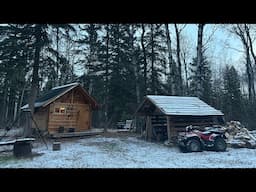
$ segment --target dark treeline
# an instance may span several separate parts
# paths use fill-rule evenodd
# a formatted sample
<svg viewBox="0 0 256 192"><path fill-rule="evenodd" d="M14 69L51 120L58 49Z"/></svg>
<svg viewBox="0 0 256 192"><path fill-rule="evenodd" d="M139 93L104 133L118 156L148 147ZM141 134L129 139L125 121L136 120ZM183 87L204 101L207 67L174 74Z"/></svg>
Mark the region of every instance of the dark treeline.
<svg viewBox="0 0 256 192"><path fill-rule="evenodd" d="M94 126L101 127L108 127L120 120L134 118L134 112L145 95L151 94L166 95L197 96L209 104L224 112L226 120L238 120L253 130L256 126L256 104L254 80L256 62L256 58L254 54L252 40L253 26L244 24L230 25L226 30L235 35L242 41L245 58L243 64L246 69L245 74L239 74L234 66L230 63L218 72L212 70L213 62L207 54L207 45L204 41L205 24L197 24L197 44L195 48L195 55L188 54L186 45L183 40L183 30L187 25L175 24L78 24L74 25L64 24L55 25L29 24L2 24L0 30L0 128L4 126L18 118L21 112L19 107L28 102L33 111L32 104L36 98L53 87L74 82L80 82L83 86L97 101L100 105L100 109L94 113ZM242 87L249 91L241 92Z"/></svg>

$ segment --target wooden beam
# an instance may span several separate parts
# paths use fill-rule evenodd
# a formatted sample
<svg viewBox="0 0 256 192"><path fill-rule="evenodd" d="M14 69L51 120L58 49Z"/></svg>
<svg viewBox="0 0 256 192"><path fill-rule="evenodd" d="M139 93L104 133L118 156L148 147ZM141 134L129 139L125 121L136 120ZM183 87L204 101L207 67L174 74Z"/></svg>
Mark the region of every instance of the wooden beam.
<svg viewBox="0 0 256 192"><path fill-rule="evenodd" d="M152 141L152 127L151 116L148 116L148 140L151 141Z"/></svg>
<svg viewBox="0 0 256 192"><path fill-rule="evenodd" d="M151 117L150 116L146 116L146 140L151 141L152 137L152 132Z"/></svg>
<svg viewBox="0 0 256 192"><path fill-rule="evenodd" d="M145 140L148 140L148 116L146 116L146 125L145 136Z"/></svg>

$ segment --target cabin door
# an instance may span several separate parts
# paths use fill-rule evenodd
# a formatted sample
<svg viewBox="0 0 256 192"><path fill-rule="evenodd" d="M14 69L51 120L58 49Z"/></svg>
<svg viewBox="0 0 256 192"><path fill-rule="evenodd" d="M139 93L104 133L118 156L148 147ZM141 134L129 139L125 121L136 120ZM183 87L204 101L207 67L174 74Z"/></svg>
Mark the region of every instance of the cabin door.
<svg viewBox="0 0 256 192"><path fill-rule="evenodd" d="M89 129L90 123L90 112L89 107L88 105L84 105L80 107L78 117L78 123L79 131L84 131L88 129Z"/></svg>

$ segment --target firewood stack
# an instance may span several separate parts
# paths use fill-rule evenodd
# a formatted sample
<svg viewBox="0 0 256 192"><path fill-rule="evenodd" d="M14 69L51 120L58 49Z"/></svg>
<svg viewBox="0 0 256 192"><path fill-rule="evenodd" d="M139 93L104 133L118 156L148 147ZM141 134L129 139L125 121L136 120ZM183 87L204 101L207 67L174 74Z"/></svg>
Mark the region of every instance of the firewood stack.
<svg viewBox="0 0 256 192"><path fill-rule="evenodd" d="M255 131L248 131L248 129L242 125L239 121L230 121L223 127L225 130L225 134L227 138L227 142L231 147L238 148L256 148L256 142Z"/></svg>

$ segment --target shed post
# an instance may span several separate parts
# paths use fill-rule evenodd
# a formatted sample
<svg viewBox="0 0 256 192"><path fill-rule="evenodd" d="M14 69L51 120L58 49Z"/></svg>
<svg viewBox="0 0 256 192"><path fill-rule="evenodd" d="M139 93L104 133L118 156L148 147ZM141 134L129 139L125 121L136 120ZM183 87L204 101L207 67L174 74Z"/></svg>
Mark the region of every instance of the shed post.
<svg viewBox="0 0 256 192"><path fill-rule="evenodd" d="M146 140L147 140L151 141L152 137L152 131L151 118L152 117L148 116L146 118Z"/></svg>
<svg viewBox="0 0 256 192"><path fill-rule="evenodd" d="M171 140L171 131L170 120L170 116L167 115L166 117L167 121L167 130L168 138L168 142L172 141Z"/></svg>

